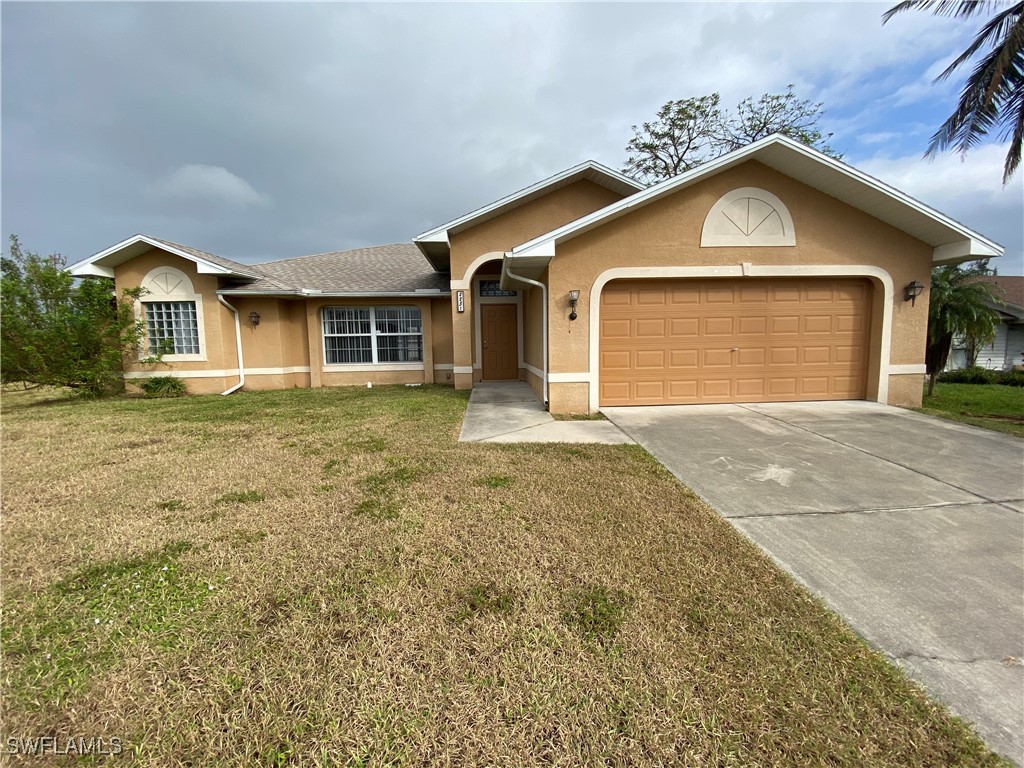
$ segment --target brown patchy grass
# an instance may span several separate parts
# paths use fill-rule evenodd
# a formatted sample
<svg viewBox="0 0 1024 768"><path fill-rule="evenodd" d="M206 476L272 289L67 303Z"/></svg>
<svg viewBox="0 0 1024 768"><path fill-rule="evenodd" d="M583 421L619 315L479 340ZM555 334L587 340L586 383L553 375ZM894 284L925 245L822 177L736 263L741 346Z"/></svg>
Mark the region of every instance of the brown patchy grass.
<svg viewBox="0 0 1024 768"><path fill-rule="evenodd" d="M179 400L43 401L37 392L3 395L3 738L48 735L123 738L129 752L112 760L140 766L211 765L878 765L927 766L1000 764L963 724L936 705L636 446L505 446L456 443L466 396L448 388L292 390Z"/></svg>

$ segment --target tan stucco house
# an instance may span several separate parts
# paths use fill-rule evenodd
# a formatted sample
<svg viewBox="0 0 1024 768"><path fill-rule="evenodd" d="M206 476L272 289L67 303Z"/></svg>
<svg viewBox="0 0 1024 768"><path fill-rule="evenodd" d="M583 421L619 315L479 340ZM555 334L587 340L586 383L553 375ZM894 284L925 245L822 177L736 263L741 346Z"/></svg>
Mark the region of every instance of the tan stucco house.
<svg viewBox="0 0 1024 768"><path fill-rule="evenodd" d="M147 326L151 351L165 351L159 364L132 364L125 375L130 383L155 374L186 378L191 392L402 383L444 383L466 389L483 380L524 379L553 412L590 412L609 405L864 399L911 406L921 403L930 269L937 264L1000 256L1000 245L862 172L785 137L772 136L649 188L595 162L583 163L402 243L250 265L140 234L72 266L73 275L113 277L117 289L145 287L137 309Z"/></svg>

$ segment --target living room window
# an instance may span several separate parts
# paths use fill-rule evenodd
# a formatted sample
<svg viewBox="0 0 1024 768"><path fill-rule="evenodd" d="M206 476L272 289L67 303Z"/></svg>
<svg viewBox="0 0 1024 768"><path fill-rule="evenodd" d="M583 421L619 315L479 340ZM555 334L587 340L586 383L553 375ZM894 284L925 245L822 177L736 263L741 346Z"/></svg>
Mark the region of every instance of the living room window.
<svg viewBox="0 0 1024 768"><path fill-rule="evenodd" d="M325 307L322 312L325 358L327 364L419 363L423 361L422 323L420 309L413 307Z"/></svg>
<svg viewBox="0 0 1024 768"><path fill-rule="evenodd" d="M199 355L200 349L198 323L195 301L178 301L174 302L145 302L146 323L150 355Z"/></svg>

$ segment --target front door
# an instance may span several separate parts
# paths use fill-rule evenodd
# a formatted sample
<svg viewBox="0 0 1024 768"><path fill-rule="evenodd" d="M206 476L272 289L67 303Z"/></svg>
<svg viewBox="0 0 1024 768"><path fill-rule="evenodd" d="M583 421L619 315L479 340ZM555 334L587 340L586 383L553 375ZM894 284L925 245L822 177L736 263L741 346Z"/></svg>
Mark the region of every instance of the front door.
<svg viewBox="0 0 1024 768"><path fill-rule="evenodd" d="M518 379L517 307L513 304L483 304L481 308L482 354L482 376L484 380L505 380Z"/></svg>

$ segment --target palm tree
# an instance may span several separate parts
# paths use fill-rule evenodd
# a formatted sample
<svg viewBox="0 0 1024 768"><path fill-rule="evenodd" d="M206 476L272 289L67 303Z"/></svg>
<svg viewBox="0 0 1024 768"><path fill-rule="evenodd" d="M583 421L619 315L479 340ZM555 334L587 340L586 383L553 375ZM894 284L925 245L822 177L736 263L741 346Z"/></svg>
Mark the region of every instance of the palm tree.
<svg viewBox="0 0 1024 768"><path fill-rule="evenodd" d="M1024 2L1015 2L999 11L983 26L967 49L936 78L935 82L946 80L960 67L969 61L982 49L986 51L967 79L955 110L931 138L926 157L949 148L964 152L976 146L993 131L998 130L999 141L1011 140L1004 166L1003 184L1007 184L1020 163L1024 133ZM968 18L991 8L999 8L1007 4L991 0L904 0L888 10L883 17L883 25L898 13L912 9L929 10L935 15Z"/></svg>
<svg viewBox="0 0 1024 768"><path fill-rule="evenodd" d="M994 339L996 325L999 321L999 314L989 305L995 301L991 284L974 280L977 276L991 273L985 262L976 262L965 267L950 265L937 267L932 271L926 353L926 368L929 378L928 394L932 395L938 374L945 368L954 337L969 339L976 347L989 343Z"/></svg>

